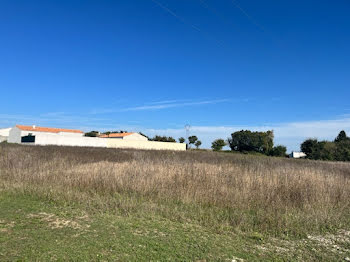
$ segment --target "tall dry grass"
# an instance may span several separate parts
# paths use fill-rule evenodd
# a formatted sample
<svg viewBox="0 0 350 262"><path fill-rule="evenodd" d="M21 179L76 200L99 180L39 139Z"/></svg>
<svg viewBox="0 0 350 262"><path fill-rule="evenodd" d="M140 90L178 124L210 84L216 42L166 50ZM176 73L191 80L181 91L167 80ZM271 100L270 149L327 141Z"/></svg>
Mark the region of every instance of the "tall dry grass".
<svg viewBox="0 0 350 262"><path fill-rule="evenodd" d="M350 164L287 159L245 155L208 152L181 152L147 151L65 147L40 147L9 145L0 145L0 185L3 189L20 191L42 196L67 203L76 202L92 207L96 210L107 210L119 213L146 216L161 216L186 222L196 222L221 230L233 230L254 231L272 234L302 235L311 232L317 232L349 227L350 215Z"/></svg>

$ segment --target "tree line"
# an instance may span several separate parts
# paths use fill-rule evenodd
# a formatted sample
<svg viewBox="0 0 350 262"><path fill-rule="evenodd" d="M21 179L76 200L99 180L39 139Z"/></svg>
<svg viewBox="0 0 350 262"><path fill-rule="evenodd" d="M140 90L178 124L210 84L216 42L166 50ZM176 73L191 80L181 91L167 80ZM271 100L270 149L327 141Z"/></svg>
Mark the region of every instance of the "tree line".
<svg viewBox="0 0 350 262"><path fill-rule="evenodd" d="M301 145L301 151L308 155L305 157L309 159L320 160L343 161L350 161L350 138L347 136L345 131L341 131L336 138L332 141L319 141L316 139L308 139L304 141Z"/></svg>
<svg viewBox="0 0 350 262"><path fill-rule="evenodd" d="M253 132L249 130L242 130L232 133L231 135L226 141L223 139L217 139L213 141L211 146L214 151L220 151L224 146L228 145L232 151L244 153L256 153L271 156L285 157L287 149L285 146L280 145L274 146L274 135L272 130L264 132Z"/></svg>
<svg viewBox="0 0 350 262"><path fill-rule="evenodd" d="M128 132L124 130L116 131L111 131L101 132L97 131L93 130L95 131L91 131L84 134L84 136L89 137L97 137L101 135L109 135L115 133L126 133Z"/></svg>
<svg viewBox="0 0 350 262"><path fill-rule="evenodd" d="M232 151L236 151L246 153L258 153L270 156L282 157L287 156L286 151L286 147L282 145L275 146L273 141L274 137L273 131L259 132L254 132L247 130L243 130L232 133L231 136L226 141L223 139L217 139L212 142L212 149L215 151L220 151L224 146L228 145ZM306 154L307 159L319 160L342 161L350 161L350 138L343 129L333 141L319 141L316 139L306 139L300 146L301 151Z"/></svg>
<svg viewBox="0 0 350 262"><path fill-rule="evenodd" d="M245 130L241 130L231 134L231 136L225 140L220 138L213 141L211 147L213 151L221 151L225 146L229 146L230 150L234 152L264 154L262 155L281 157L286 157L287 148L282 145L278 145L274 146L274 134L272 129L264 132ZM301 151L305 153L307 159L321 160L344 161L350 161L350 139L344 131L341 131L333 141L319 141L316 139L306 139L301 145ZM185 137L181 137L177 140L181 143L186 143L189 149L193 144L198 150L202 143L197 136L193 135L187 138L187 143ZM176 142L176 139L170 136L164 136L156 135L152 138L151 138L140 132L140 134L146 137L151 141L172 142ZM101 133L97 131L92 131L84 134L86 136L97 136ZM109 131L101 134L124 133L128 131Z"/></svg>
<svg viewBox="0 0 350 262"><path fill-rule="evenodd" d="M242 130L232 133L230 137L226 140L220 138L213 141L211 147L213 151L221 151L224 147L228 145L230 147L231 151L235 151L245 153L257 153L272 156L286 157L287 147L280 145L275 146L273 141L274 135L272 130L264 132L254 132L247 130ZM198 149L201 144L202 144L200 140L198 140L197 136L189 136L188 139L188 147L190 148L192 144ZM186 138L180 137L179 140L180 143L184 143Z"/></svg>

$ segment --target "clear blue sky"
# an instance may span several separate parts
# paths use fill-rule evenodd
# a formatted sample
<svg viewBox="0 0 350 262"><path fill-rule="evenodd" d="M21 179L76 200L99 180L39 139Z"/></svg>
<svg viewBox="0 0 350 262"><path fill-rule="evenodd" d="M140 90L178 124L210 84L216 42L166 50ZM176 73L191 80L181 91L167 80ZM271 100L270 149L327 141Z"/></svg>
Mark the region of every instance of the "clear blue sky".
<svg viewBox="0 0 350 262"><path fill-rule="evenodd" d="M227 138L232 131L242 128L261 130L271 128L275 130L276 142L286 144L289 150L297 150L302 139L312 136L329 139L335 137L342 128L350 133L350 4L349 0L321 1L197 0L71 1L29 1L1 0L0 5L0 88L2 97L0 105L0 128L18 124L31 124L84 129L143 131L148 134L166 134L178 137L184 135L183 127L187 122L192 126L191 133L199 136L208 148L212 139L219 137Z"/></svg>

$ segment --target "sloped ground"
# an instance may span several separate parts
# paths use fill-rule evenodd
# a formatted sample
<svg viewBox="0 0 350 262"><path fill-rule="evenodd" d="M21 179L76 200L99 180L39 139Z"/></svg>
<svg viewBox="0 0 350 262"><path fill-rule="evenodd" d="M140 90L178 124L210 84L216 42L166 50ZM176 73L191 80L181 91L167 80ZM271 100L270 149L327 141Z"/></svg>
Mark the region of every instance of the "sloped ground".
<svg viewBox="0 0 350 262"><path fill-rule="evenodd" d="M10 145L0 145L0 261L12 260L66 260L83 261L90 260L113 261L315 261L340 261L349 259L350 203L350 164L284 159L209 152L166 152L57 147L37 147Z"/></svg>
<svg viewBox="0 0 350 262"><path fill-rule="evenodd" d="M159 217L146 217L122 216L110 213L88 213L77 205L67 206L18 193L8 193L1 191L0 196L0 261L7 261L22 260L27 261L61 261L65 260L84 261L89 260L112 261L257 261L341 261L350 257L350 232L344 230L334 234L326 234L322 236L310 236L302 240L289 240L274 238L265 238L257 234L249 234L228 232L224 233L218 233L200 225L189 223L178 223Z"/></svg>

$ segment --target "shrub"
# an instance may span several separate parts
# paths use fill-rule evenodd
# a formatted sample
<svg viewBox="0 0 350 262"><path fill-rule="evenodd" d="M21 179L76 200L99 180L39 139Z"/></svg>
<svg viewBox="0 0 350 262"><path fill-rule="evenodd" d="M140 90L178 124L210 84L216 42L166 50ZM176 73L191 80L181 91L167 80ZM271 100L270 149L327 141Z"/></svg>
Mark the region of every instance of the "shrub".
<svg viewBox="0 0 350 262"><path fill-rule="evenodd" d="M221 151L224 146L226 146L226 142L222 139L217 139L213 141L212 144L211 148L215 151Z"/></svg>

